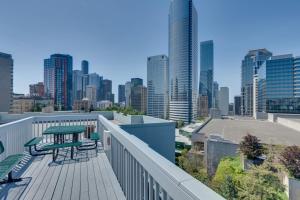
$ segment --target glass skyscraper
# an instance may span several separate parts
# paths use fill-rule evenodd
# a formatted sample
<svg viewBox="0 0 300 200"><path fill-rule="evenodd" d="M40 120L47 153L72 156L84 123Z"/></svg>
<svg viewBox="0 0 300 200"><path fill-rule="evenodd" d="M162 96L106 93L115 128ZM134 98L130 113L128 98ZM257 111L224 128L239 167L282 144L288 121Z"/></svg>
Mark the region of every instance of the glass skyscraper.
<svg viewBox="0 0 300 200"><path fill-rule="evenodd" d="M169 117L172 120L177 121L181 120L187 123L193 122L197 115L198 81L198 16L192 0L173 0L170 5L169 16L169 59L170 81L170 94Z"/></svg>
<svg viewBox="0 0 300 200"><path fill-rule="evenodd" d="M300 60L298 57L294 58L290 53L286 55L281 55L272 57L268 60L259 68L258 73L257 95L258 107L258 112L275 113L300 113L299 83L300 79L299 74L300 70L299 68Z"/></svg>
<svg viewBox="0 0 300 200"><path fill-rule="evenodd" d="M13 60L11 55L10 54L2 53L0 51L0 112L9 112L12 106L13 102Z"/></svg>
<svg viewBox="0 0 300 200"><path fill-rule="evenodd" d="M158 55L156 56L148 57L147 62L147 115L159 118L167 119L168 115L169 87L169 74L168 61L168 57L164 55Z"/></svg>
<svg viewBox="0 0 300 200"><path fill-rule="evenodd" d="M125 85L118 85L118 103L125 103L126 98L125 95Z"/></svg>
<svg viewBox="0 0 300 200"><path fill-rule="evenodd" d="M54 97L54 102L59 110L72 110L72 87L73 65L73 61L72 56L68 55L58 54L52 54L49 59L44 59L44 83L46 87L46 93Z"/></svg>
<svg viewBox="0 0 300 200"><path fill-rule="evenodd" d="M84 75L85 75L89 74L89 62L85 60L84 59L81 63L81 70Z"/></svg>
<svg viewBox="0 0 300 200"><path fill-rule="evenodd" d="M208 108L210 108L214 107L213 102L213 89L214 63L214 45L212 40L208 40L210 41L205 41L200 43L200 78L199 91L199 95L208 97Z"/></svg>
<svg viewBox="0 0 300 200"><path fill-rule="evenodd" d="M241 110L242 115L252 116L253 114L253 79L258 70L263 63L272 56L272 53L265 49L256 49L258 50L253 50L249 51L242 62L241 69L241 95L242 99Z"/></svg>
<svg viewBox="0 0 300 200"><path fill-rule="evenodd" d="M73 79L72 83L73 87L73 101L78 100L82 100L83 96L83 74L81 70L73 70Z"/></svg>

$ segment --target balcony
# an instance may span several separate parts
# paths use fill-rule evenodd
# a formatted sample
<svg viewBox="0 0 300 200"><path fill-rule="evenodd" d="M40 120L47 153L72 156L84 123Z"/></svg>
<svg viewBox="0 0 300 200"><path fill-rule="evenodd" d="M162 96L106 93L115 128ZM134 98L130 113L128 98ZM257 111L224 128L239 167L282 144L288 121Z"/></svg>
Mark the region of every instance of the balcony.
<svg viewBox="0 0 300 200"><path fill-rule="evenodd" d="M224 199L209 188L186 173L171 162L160 155L153 150L145 143L134 136L126 132L117 125L98 113L91 114L66 114L39 116L32 116L15 121L6 124L0 125L0 140L4 143L5 151L0 157L1 161L11 154L24 153L24 157L22 161L13 171L13 176L24 178L21 182L0 185L0 199L103 199L164 200L183 200L187 199L206 200L213 200ZM56 162L52 162L52 155L31 157L24 149L24 144L33 137L42 136L42 132L48 127L55 125L79 125L93 125L98 132L102 134L102 140L99 144L97 150L80 151L75 153L75 160L70 160L70 150L61 150ZM48 136L41 143L46 143L54 139Z"/></svg>

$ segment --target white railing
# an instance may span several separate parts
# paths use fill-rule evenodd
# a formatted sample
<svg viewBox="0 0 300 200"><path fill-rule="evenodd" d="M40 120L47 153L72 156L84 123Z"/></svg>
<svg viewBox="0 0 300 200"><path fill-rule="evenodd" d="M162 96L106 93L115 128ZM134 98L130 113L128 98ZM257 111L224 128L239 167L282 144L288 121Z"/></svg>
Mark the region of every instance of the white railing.
<svg viewBox="0 0 300 200"><path fill-rule="evenodd" d="M99 116L100 125L99 130L104 133L103 145L114 172L127 199L134 200L160 200L158 199L167 200L171 199L176 200L213 200L224 199L206 186L185 172L153 150L146 144L137 138L129 134L116 125L110 122L102 116Z"/></svg>
<svg viewBox="0 0 300 200"><path fill-rule="evenodd" d="M33 117L28 117L30 118L27 118L12 122L6 124L0 125L0 140L3 143L5 150L0 156L0 160L2 160L8 156L14 154L24 153L24 144L29 140L32 138L32 125Z"/></svg>
<svg viewBox="0 0 300 200"><path fill-rule="evenodd" d="M24 144L33 137L41 136L43 131L50 126L55 125L93 125L102 134L104 149L107 156L111 164L112 168L127 199L132 200L187 200L191 199L200 200L217 200L223 198L169 161L153 150L146 144L134 136L126 132L117 125L114 124L101 115L93 114L77 114L79 115L51 116L39 116L31 117L6 124L0 126L0 140L4 143L5 149L5 153L1 155L0 160L11 154L20 153L24 152ZM52 141L52 138L46 138L44 142Z"/></svg>

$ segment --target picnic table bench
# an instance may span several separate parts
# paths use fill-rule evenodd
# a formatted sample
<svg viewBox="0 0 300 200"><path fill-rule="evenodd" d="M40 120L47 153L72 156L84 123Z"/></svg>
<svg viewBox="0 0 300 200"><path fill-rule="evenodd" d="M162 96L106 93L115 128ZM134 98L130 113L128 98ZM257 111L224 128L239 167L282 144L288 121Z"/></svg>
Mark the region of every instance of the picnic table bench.
<svg viewBox="0 0 300 200"><path fill-rule="evenodd" d="M0 179L4 181L1 181L0 184L15 182L23 180L21 178L15 179L13 179L12 175L12 171L14 167L20 163L23 157L23 154L14 154L16 155L11 155L7 157L2 161L0 163ZM1 155L4 151L5 150L2 142L0 140L0 153ZM8 179L6 180L4 180L5 176L8 176Z"/></svg>

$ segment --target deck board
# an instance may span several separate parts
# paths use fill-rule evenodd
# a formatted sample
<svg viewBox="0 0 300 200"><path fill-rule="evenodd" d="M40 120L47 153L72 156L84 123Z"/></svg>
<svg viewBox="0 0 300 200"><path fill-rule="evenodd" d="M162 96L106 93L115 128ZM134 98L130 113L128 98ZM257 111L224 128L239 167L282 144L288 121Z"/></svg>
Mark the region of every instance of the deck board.
<svg viewBox="0 0 300 200"><path fill-rule="evenodd" d="M17 183L2 185L0 187L0 199L34 199L38 200L59 199L80 199L85 200L92 199L114 200L125 199L124 195L107 158L100 146L98 152L98 153L94 150L79 152L75 153L75 160L71 160L69 151L60 152L61 155L56 163L52 163L52 155L41 156L35 157L31 159L28 168L23 170L21 176L24 180Z"/></svg>

